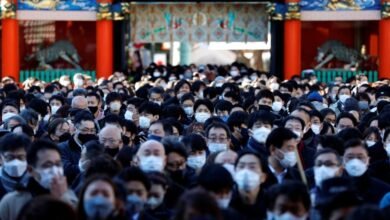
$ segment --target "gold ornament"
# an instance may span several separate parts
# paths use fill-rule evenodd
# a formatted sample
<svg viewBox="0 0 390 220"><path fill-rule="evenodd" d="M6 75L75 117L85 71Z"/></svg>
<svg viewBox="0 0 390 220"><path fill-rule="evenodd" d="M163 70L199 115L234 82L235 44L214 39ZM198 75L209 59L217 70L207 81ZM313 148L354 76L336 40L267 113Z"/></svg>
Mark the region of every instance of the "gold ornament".
<svg viewBox="0 0 390 220"><path fill-rule="evenodd" d="M300 20L301 18L300 7L299 3L287 3L287 10L285 15L285 19L288 20Z"/></svg>
<svg viewBox="0 0 390 220"><path fill-rule="evenodd" d="M389 19L390 17L390 2L383 2L381 10L381 15L382 19Z"/></svg>
<svg viewBox="0 0 390 220"><path fill-rule="evenodd" d="M3 18L1 19L15 19L16 17L16 8L15 4L8 2L3 6L1 17Z"/></svg>
<svg viewBox="0 0 390 220"><path fill-rule="evenodd" d="M283 20L283 17L282 13L276 11L276 5L278 4L274 3L270 3L268 4L267 4L266 8L266 12L268 13L270 20Z"/></svg>
<svg viewBox="0 0 390 220"><path fill-rule="evenodd" d="M99 3L97 9L97 20L112 20L111 4L109 3Z"/></svg>

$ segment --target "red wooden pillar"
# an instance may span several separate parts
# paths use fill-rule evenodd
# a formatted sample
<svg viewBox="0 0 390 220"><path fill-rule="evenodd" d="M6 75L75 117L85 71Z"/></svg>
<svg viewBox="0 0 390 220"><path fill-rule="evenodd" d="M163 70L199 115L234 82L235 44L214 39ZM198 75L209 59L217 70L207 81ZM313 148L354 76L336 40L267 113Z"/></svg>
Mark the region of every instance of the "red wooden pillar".
<svg viewBox="0 0 390 220"><path fill-rule="evenodd" d="M96 48L97 52L96 63L96 70L97 78L103 77L108 78L113 72L113 25L110 14L111 14L111 11L105 12L99 10L96 23L96 42L97 46ZM113 0L99 0L98 3L111 3Z"/></svg>
<svg viewBox="0 0 390 220"><path fill-rule="evenodd" d="M16 18L16 6L17 0L9 0L5 6L6 10L2 11L4 17L2 20L2 77L8 76L13 78L17 83L19 80L20 63L19 58L19 26L18 21Z"/></svg>
<svg viewBox="0 0 390 220"><path fill-rule="evenodd" d="M287 8L288 6L287 12L285 17L284 30L284 79L290 79L294 75L300 75L301 71L301 28L300 11L299 4L300 0L286 0Z"/></svg>
<svg viewBox="0 0 390 220"><path fill-rule="evenodd" d="M382 17L379 23L379 78L386 78L384 77L390 78L390 17L383 12L387 12L390 12L389 10L384 10L384 11L382 11ZM389 9L390 9L390 0L382 0L382 4L384 8L385 9L387 4Z"/></svg>

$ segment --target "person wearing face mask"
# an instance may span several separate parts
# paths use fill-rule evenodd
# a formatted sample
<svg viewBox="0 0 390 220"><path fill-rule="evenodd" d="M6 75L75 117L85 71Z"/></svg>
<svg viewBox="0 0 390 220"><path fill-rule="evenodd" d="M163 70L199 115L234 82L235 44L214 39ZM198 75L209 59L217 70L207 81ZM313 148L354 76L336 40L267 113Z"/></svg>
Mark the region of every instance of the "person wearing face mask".
<svg viewBox="0 0 390 220"><path fill-rule="evenodd" d="M344 105L346 100L351 97L351 92L349 87L347 86L341 86L338 91L337 95L338 99L339 100L331 105L330 106L331 109L336 112L336 115L339 115L342 111L343 113Z"/></svg>
<svg viewBox="0 0 390 220"><path fill-rule="evenodd" d="M227 125L219 122L216 122L211 124L206 128L206 132L208 151L210 153L215 153L223 151L230 149L230 141L231 133Z"/></svg>
<svg viewBox="0 0 390 220"><path fill-rule="evenodd" d="M119 152L123 147L123 143L121 134L122 130L116 126L108 124L100 131L98 135L100 144L102 144L104 147L107 154L114 158L116 158Z"/></svg>
<svg viewBox="0 0 390 220"><path fill-rule="evenodd" d="M258 111L251 114L248 121L248 127L250 128L249 133L250 137L248 143L245 148L246 149L254 152L259 154L263 157L266 158L268 155L267 148L266 150L265 143L266 141L268 136L271 132L273 127L273 124L275 119L273 114L269 112L263 111Z"/></svg>
<svg viewBox="0 0 390 220"><path fill-rule="evenodd" d="M185 113L186 117L185 118L181 120L184 125L188 125L192 122L194 114L194 106L195 100L194 96L190 93L187 93L182 96L180 100L180 104Z"/></svg>
<svg viewBox="0 0 390 220"><path fill-rule="evenodd" d="M95 119L95 120L99 121L100 120L104 117L104 113L102 111L102 99L100 95L98 93L94 92L89 92L86 97L88 104L88 108L90 112L94 115Z"/></svg>
<svg viewBox="0 0 390 220"><path fill-rule="evenodd" d="M110 114L114 114L122 116L125 114L124 110L122 107L122 98L120 94L115 92L112 92L107 95L105 102L107 106L107 108L104 113L106 115Z"/></svg>
<svg viewBox="0 0 390 220"><path fill-rule="evenodd" d="M164 101L164 97L163 99L164 93L164 89L160 87L154 87L150 89L148 94L148 98L150 102L153 102L161 106Z"/></svg>
<svg viewBox="0 0 390 220"><path fill-rule="evenodd" d="M49 104L51 108L51 113L52 115L57 113L58 109L62 107L65 103L65 98L63 96L59 95L53 95L49 100Z"/></svg>
<svg viewBox="0 0 390 220"><path fill-rule="evenodd" d="M169 181L165 175L161 173L156 172L152 172L147 175L151 183L151 186L148 194L148 198L146 202L145 209L145 213L146 213L151 217L155 219L166 220L170 220L172 216L173 212L167 208L164 202L165 195L166 195L169 184Z"/></svg>
<svg viewBox="0 0 390 220"><path fill-rule="evenodd" d="M196 174L199 174L201 170L206 163L207 156L206 153L207 145L205 140L201 135L197 134L191 134L184 136L181 140L181 141L184 145L185 148L188 153L187 161L186 165L191 168L194 169Z"/></svg>
<svg viewBox="0 0 390 220"><path fill-rule="evenodd" d="M27 154L27 150L31 143L30 139L26 135L21 135L10 133L0 138L0 149L1 159L3 163L3 166L1 170L0 181L0 198L2 198L6 193L13 192L16 188L17 185L26 185L28 181L29 176L27 173L27 159L26 161Z"/></svg>
<svg viewBox="0 0 390 220"><path fill-rule="evenodd" d="M186 80L183 79L176 83L176 84L174 88L175 96L175 100L171 100L175 103L179 103L179 101L184 94L189 93L190 93L192 88L190 83Z"/></svg>
<svg viewBox="0 0 390 220"><path fill-rule="evenodd" d="M261 90L257 96L256 95L256 99L259 111L260 110L262 110L270 112L272 111L272 106L274 101L274 97L273 93L269 90Z"/></svg>
<svg viewBox="0 0 390 220"><path fill-rule="evenodd" d="M152 123L156 121L160 118L161 110L161 106L158 105L152 102L146 102L140 106L139 111L139 116L140 114L139 121L139 127L146 132Z"/></svg>
<svg viewBox="0 0 390 220"><path fill-rule="evenodd" d="M19 114L19 109L17 105L17 104L12 101L6 101L4 102L3 102L1 107L2 123L3 123L8 119L11 117L16 115Z"/></svg>
<svg viewBox="0 0 390 220"><path fill-rule="evenodd" d="M273 130L269 135L266 142L266 146L271 155L268 158L269 167L272 172L272 175L268 177L276 182L281 183L286 180L301 180L298 170L295 167L297 163L298 158L295 152L297 147L297 135L290 130L284 127L280 127Z"/></svg>
<svg viewBox="0 0 390 220"><path fill-rule="evenodd" d="M252 152L244 151L238 156L235 165L235 170L234 179L238 187L233 190L231 200L229 206L240 214L246 219L264 219L266 215L265 191L262 185L266 180L268 175L266 173L267 166L266 161L262 160L260 155Z"/></svg>
<svg viewBox="0 0 390 220"><path fill-rule="evenodd" d="M118 187L116 185L108 176L101 175L92 177L86 181L80 193L80 201L78 207L79 220L114 220L125 219L126 217L123 207L119 206L121 196L119 193Z"/></svg>
<svg viewBox="0 0 390 220"><path fill-rule="evenodd" d="M244 148L247 144L249 137L249 132L247 126L248 122L249 114L244 111L235 111L237 112L232 112L229 116L228 121L227 119L227 124L232 132L231 141L232 149L236 151L238 151Z"/></svg>
<svg viewBox="0 0 390 220"><path fill-rule="evenodd" d="M74 118L74 123L76 130L74 134L66 141L59 144L59 147L61 151L61 156L64 167L64 172L67 179L71 184L80 171L78 165L80 158L81 152L83 145L89 141L93 140L97 140L96 131L96 127L93 116L88 110L84 110L77 113Z"/></svg>
<svg viewBox="0 0 390 220"><path fill-rule="evenodd" d="M199 99L195 102L194 107L195 117L194 117L196 122L203 123L212 116L211 115L211 114L214 110L214 106L212 102L210 100L206 99Z"/></svg>
<svg viewBox="0 0 390 220"><path fill-rule="evenodd" d="M218 116L219 117L226 123L229 117L229 114L233 106L230 102L223 100L219 100L215 105L214 111L214 115Z"/></svg>
<svg viewBox="0 0 390 220"><path fill-rule="evenodd" d="M66 179L63 175L62 163L58 147L54 143L43 140L38 140L31 145L27 153L27 161L28 165L27 169L30 176L26 185L23 186L17 191L6 194L0 203L0 219L16 220L23 206L37 196L44 195L49 195L62 200L74 206L77 204L78 200L73 191L69 190Z"/></svg>
<svg viewBox="0 0 390 220"><path fill-rule="evenodd" d="M305 185L300 182L292 181L273 186L269 191L268 194L269 201L267 209L267 219L278 220L304 220L308 219L309 213L311 207L311 203L309 194Z"/></svg>
<svg viewBox="0 0 390 220"><path fill-rule="evenodd" d="M357 126L358 124L358 123L355 117L350 113L346 112L341 112L337 118L336 123L336 133L338 133L342 131L343 129L348 128L352 128Z"/></svg>
<svg viewBox="0 0 390 220"><path fill-rule="evenodd" d="M222 165L213 164L205 167L200 174L198 180L198 185L204 189L211 193L211 194L216 200L220 209L221 209L224 217L223 219L230 220L237 219L241 219L242 216L236 211L229 207L230 202L234 186L234 181L232 176Z"/></svg>
<svg viewBox="0 0 390 220"><path fill-rule="evenodd" d="M56 143L61 143L67 141L71 138L70 130L70 126L67 120L66 120L62 118L58 118L53 120L48 124L48 129L47 131L48 133L46 137L47 139Z"/></svg>
<svg viewBox="0 0 390 220"><path fill-rule="evenodd" d="M385 194L390 191L390 185L382 181L371 176L369 172L369 166L370 160L367 149L362 141L358 139L351 139L345 143L344 148L345 149L343 157L343 165L345 169L345 173L352 179L353 184L357 189L360 195L365 202L373 204L378 204Z"/></svg>
<svg viewBox="0 0 390 220"><path fill-rule="evenodd" d="M293 132L297 137L298 145L297 144L298 151L302 160L302 164L305 169L308 168L312 167L314 163L314 158L313 160L316 151L314 146L309 145L305 145L305 143L303 139L302 140L304 133L305 123L301 118L293 116L289 116L285 118L283 122L283 126Z"/></svg>
<svg viewBox="0 0 390 220"><path fill-rule="evenodd" d="M142 171L139 168L134 167L130 168L126 168L117 176L123 183L124 187L126 190L125 208L126 216L130 219L153 219L149 215L145 210L146 205L148 200L148 194L151 187L150 181L147 175Z"/></svg>
<svg viewBox="0 0 390 220"><path fill-rule="evenodd" d="M166 162L166 155L164 147L161 143L154 140L149 140L140 145L140 146L136 154L136 162L139 168L144 172L150 172L154 171L159 172L163 172L165 168Z"/></svg>

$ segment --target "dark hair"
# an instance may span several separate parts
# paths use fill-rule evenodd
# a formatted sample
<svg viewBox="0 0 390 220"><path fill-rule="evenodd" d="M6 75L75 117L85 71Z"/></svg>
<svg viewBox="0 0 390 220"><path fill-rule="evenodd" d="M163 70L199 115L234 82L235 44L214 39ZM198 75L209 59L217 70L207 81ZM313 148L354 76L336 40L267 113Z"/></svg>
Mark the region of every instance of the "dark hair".
<svg viewBox="0 0 390 220"><path fill-rule="evenodd" d="M11 132L15 132L13 131L17 128L21 128L21 129L23 133L24 134L31 138L34 137L34 132L33 128L32 128L29 126L25 124L21 124L14 126L11 130Z"/></svg>
<svg viewBox="0 0 390 220"><path fill-rule="evenodd" d="M176 94L177 94L181 87L185 84L186 84L190 87L189 88L191 92L191 84L187 81L183 79L178 82L176 84L174 88L175 95Z"/></svg>
<svg viewBox="0 0 390 220"><path fill-rule="evenodd" d="M122 101L122 97L119 93L115 92L113 92L109 93L106 97L105 102L105 104L108 104L114 101L120 101L120 102Z"/></svg>
<svg viewBox="0 0 390 220"><path fill-rule="evenodd" d="M57 100L62 103L60 104L63 105L65 104L65 98L63 96L59 95L54 95L50 97L49 102L49 103L53 100Z"/></svg>
<svg viewBox="0 0 390 220"><path fill-rule="evenodd" d="M287 181L280 184L277 184L271 187L269 190L267 198L268 198L268 210L273 211L275 206L276 201L279 196L282 195L286 197L291 201L295 203L298 202L302 202L307 212L308 211L310 210L311 203L310 196L308 192L307 188L303 183L295 181Z"/></svg>
<svg viewBox="0 0 390 220"><path fill-rule="evenodd" d="M171 124L166 120L159 120L154 122L153 122L149 125L151 126L155 124L161 124L162 127L164 131L165 135L165 136L169 136L173 134L173 129Z"/></svg>
<svg viewBox="0 0 390 220"><path fill-rule="evenodd" d="M34 166L35 166L38 159L38 154L40 151L49 150L57 151L60 156L61 154L60 150L56 144L50 141L44 140L38 140L33 142L28 150L27 155L27 161L29 165Z"/></svg>
<svg viewBox="0 0 390 220"><path fill-rule="evenodd" d="M25 119L25 121L29 124L36 125L38 122L39 117L38 113L31 109L26 109L22 111L21 110L20 116Z"/></svg>
<svg viewBox="0 0 390 220"><path fill-rule="evenodd" d="M313 110L311 111L310 112L310 116L311 118L316 117L318 117L321 123L323 122L324 118L321 113L317 110Z"/></svg>
<svg viewBox="0 0 390 220"><path fill-rule="evenodd" d="M354 126L357 126L357 121L355 117L350 113L346 112L342 112L342 114L341 112L337 118L336 122L336 126L338 125L340 120L343 118L347 118L351 120Z"/></svg>
<svg viewBox="0 0 390 220"><path fill-rule="evenodd" d="M84 144L83 147L85 148L86 154L85 153L86 158L91 160L99 156L104 154L105 152L105 150L104 145L100 144L99 142L95 140L91 140Z"/></svg>
<svg viewBox="0 0 390 220"><path fill-rule="evenodd" d="M101 103L102 99L100 95L96 92L90 92L85 96L88 97L95 97L98 101L98 103Z"/></svg>
<svg viewBox="0 0 390 220"><path fill-rule="evenodd" d="M270 90L264 89L263 91L262 89L256 97L256 100L261 100L259 99L266 98L272 100L273 103L274 99L274 95Z"/></svg>
<svg viewBox="0 0 390 220"><path fill-rule="evenodd" d="M202 187L208 191L210 191L216 193L220 192L225 189L232 190L232 189L234 185L234 181L231 174L222 165L216 164L212 164L203 167L198 177L198 184Z"/></svg>
<svg viewBox="0 0 390 220"><path fill-rule="evenodd" d="M366 138L371 134L373 133L373 135L374 133L378 141L381 140L381 137L379 129L375 127L369 127L364 131L363 136L365 138Z"/></svg>
<svg viewBox="0 0 390 220"><path fill-rule="evenodd" d="M230 114L230 115L227 121L228 126L231 131L234 131L234 127L238 127L240 128L242 124L248 125L249 114L247 112L241 111L237 111Z"/></svg>
<svg viewBox="0 0 390 220"><path fill-rule="evenodd" d="M223 111L227 111L229 113L233 106L229 101L221 100L219 100L215 105L215 112L219 111L217 110Z"/></svg>
<svg viewBox="0 0 390 220"><path fill-rule="evenodd" d="M181 142L175 137L164 137L161 142L163 145L165 149L166 155L170 154L170 153L174 152L185 158L189 157L188 156L184 144Z"/></svg>
<svg viewBox="0 0 390 220"><path fill-rule="evenodd" d="M148 101L144 103L139 107L139 110L138 110L140 114L144 112L149 114L156 115L160 116L161 112L161 107L157 104L153 102Z"/></svg>
<svg viewBox="0 0 390 220"><path fill-rule="evenodd" d="M153 185L153 184L160 185L166 190L167 189L169 185L169 181L165 174L159 172L153 171L154 172L149 172L148 171L147 176L150 181L150 184Z"/></svg>
<svg viewBox="0 0 390 220"><path fill-rule="evenodd" d="M217 122L213 123L208 126L207 126L206 130L205 134L206 132L206 137L210 136L209 135L209 133L212 128L221 128L225 130L226 132L227 138L230 139L231 137L231 132L229 128L226 124Z"/></svg>
<svg viewBox="0 0 390 220"><path fill-rule="evenodd" d="M85 173L85 177L87 178L97 174L103 174L112 177L116 176L121 170L122 168L120 163L115 160L110 156L106 154L103 154L91 160L90 163L89 167L86 169Z"/></svg>
<svg viewBox="0 0 390 220"><path fill-rule="evenodd" d="M251 155L255 156L258 160L260 165L261 170L265 173L270 174L270 172L269 168L267 164L268 163L266 159L264 158L259 154L255 152L247 150L242 150L238 155L234 165L235 165L235 168L239 162L239 161L242 157L247 155Z"/></svg>
<svg viewBox="0 0 390 220"><path fill-rule="evenodd" d="M390 127L390 112L386 112L388 111L385 112L381 112L378 117L378 126L380 130L385 129L389 127Z"/></svg>
<svg viewBox="0 0 390 220"><path fill-rule="evenodd" d="M72 206L62 200L52 197L54 196L45 195L43 196L39 196L31 200L23 206L18 215L17 220L38 220L36 219L44 220L51 219L62 220L77 219L77 214Z"/></svg>
<svg viewBox="0 0 390 220"><path fill-rule="evenodd" d="M210 100L206 99L199 99L195 102L194 107L194 112L196 112L196 111L200 105L202 105L206 106L207 109L212 113L214 112L214 108L213 104Z"/></svg>
<svg viewBox="0 0 390 220"><path fill-rule="evenodd" d="M150 97L152 93L160 94L162 97L164 93L164 89L161 87L153 87L149 89L149 97Z"/></svg>
<svg viewBox="0 0 390 220"><path fill-rule="evenodd" d="M119 179L125 182L137 181L142 183L145 187L148 192L150 189L151 185L150 181L148 177L142 170L137 167L129 167L131 168L126 168L122 171L120 173L118 176Z"/></svg>
<svg viewBox="0 0 390 220"><path fill-rule="evenodd" d="M69 124L68 121L62 118L57 118L49 122L47 130L49 135L55 133L56 129L59 125L62 125L66 123L67 124Z"/></svg>
<svg viewBox="0 0 390 220"><path fill-rule="evenodd" d="M134 135L138 134L138 130L136 125L133 121L127 120L125 118L124 123L124 127L127 129L125 130L129 132L133 135Z"/></svg>
<svg viewBox="0 0 390 220"><path fill-rule="evenodd" d="M346 143L344 145L344 154L346 150L350 148L362 147L367 153L368 155L368 150L363 142L359 139L353 139L346 141Z"/></svg>
<svg viewBox="0 0 390 220"><path fill-rule="evenodd" d="M336 150L329 148L325 148L323 149L322 149L316 152L316 154L314 156L314 160L318 158L320 155L327 154L333 154L335 155L337 159L338 165L341 165L342 164L342 160L340 155Z"/></svg>
<svg viewBox="0 0 390 220"><path fill-rule="evenodd" d="M345 141L351 140L352 139L356 139L363 140L363 137L360 131L356 128L346 128L342 130L336 135L340 138Z"/></svg>
<svg viewBox="0 0 390 220"><path fill-rule="evenodd" d="M267 111L263 111L262 110L254 112L249 115L248 124L248 128L252 128L255 123L260 122L264 124L270 124L272 127L275 120L275 116L271 113Z"/></svg>
<svg viewBox="0 0 390 220"><path fill-rule="evenodd" d="M185 146L188 154L191 152L198 151L202 151L207 149L207 145L206 140L202 136L198 134L193 133L188 135L187 135L182 138L181 141Z"/></svg>
<svg viewBox="0 0 390 220"><path fill-rule="evenodd" d="M103 124L102 125L103 128L106 124L116 124L121 127L125 126L124 125L124 121L123 117L120 116L116 114L109 114L105 116L102 120Z"/></svg>
<svg viewBox="0 0 390 220"><path fill-rule="evenodd" d="M270 151L271 145L276 148L280 149L283 146L284 142L292 139L296 139L297 137L293 132L288 129L283 127L278 127L280 128L276 128L273 130L271 132L268 136L266 142L266 146L268 150L269 153Z"/></svg>
<svg viewBox="0 0 390 220"><path fill-rule="evenodd" d="M43 117L48 113L48 108L49 104L42 100L37 98L35 98L31 100L26 107L32 109L38 113Z"/></svg>
<svg viewBox="0 0 390 220"><path fill-rule="evenodd" d="M343 155L344 151L343 145L344 143L343 139L342 139L335 135L321 135L318 140L322 147L325 148L330 148L336 151L339 155Z"/></svg>
<svg viewBox="0 0 390 220"><path fill-rule="evenodd" d="M336 114L332 109L328 108L325 108L320 111L320 112L324 119L327 115L331 114L336 116Z"/></svg>
<svg viewBox="0 0 390 220"><path fill-rule="evenodd" d="M90 111L84 110L80 110L82 111L77 112L75 116L74 117L74 123L75 125L79 124L83 121L90 121L94 122L94 117Z"/></svg>
<svg viewBox="0 0 390 220"><path fill-rule="evenodd" d="M14 151L20 149L24 149L26 152L31 144L31 141L26 135L22 134L8 133L0 138L0 152L3 153L7 152L8 151Z"/></svg>

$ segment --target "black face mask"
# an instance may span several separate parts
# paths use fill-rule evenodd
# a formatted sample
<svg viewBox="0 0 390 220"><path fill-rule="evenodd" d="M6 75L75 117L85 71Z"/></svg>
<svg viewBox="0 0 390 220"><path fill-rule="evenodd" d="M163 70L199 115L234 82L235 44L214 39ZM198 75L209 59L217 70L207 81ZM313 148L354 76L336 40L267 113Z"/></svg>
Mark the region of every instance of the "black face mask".
<svg viewBox="0 0 390 220"><path fill-rule="evenodd" d="M95 114L97 112L98 108L97 106L90 106L88 107L92 114Z"/></svg>
<svg viewBox="0 0 390 220"><path fill-rule="evenodd" d="M272 109L273 108L267 105L259 105L258 110L263 110L264 111L271 112Z"/></svg>
<svg viewBox="0 0 390 220"><path fill-rule="evenodd" d="M124 145L129 145L130 141L130 138L128 136L122 135L122 141Z"/></svg>
<svg viewBox="0 0 390 220"><path fill-rule="evenodd" d="M60 136L59 137L59 142L63 142L67 141L71 138L71 134L69 133L65 133Z"/></svg>
<svg viewBox="0 0 390 220"><path fill-rule="evenodd" d="M249 138L248 129L246 128L241 128L241 134L242 140L241 138L241 143L243 143L243 144L247 142Z"/></svg>
<svg viewBox="0 0 390 220"><path fill-rule="evenodd" d="M180 184L184 183L184 170L178 170L174 171L170 171L168 172L171 179L175 182Z"/></svg>
<svg viewBox="0 0 390 220"><path fill-rule="evenodd" d="M94 140L98 140L97 136L93 134L80 134L82 133L78 134L78 139L80 140L81 144L84 144L88 142L89 141Z"/></svg>
<svg viewBox="0 0 390 220"><path fill-rule="evenodd" d="M115 157L119 152L119 148L105 148L105 153L111 156L111 157Z"/></svg>

